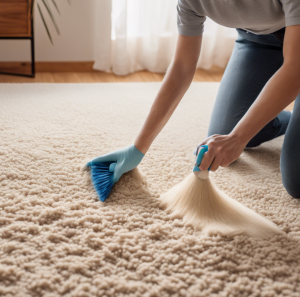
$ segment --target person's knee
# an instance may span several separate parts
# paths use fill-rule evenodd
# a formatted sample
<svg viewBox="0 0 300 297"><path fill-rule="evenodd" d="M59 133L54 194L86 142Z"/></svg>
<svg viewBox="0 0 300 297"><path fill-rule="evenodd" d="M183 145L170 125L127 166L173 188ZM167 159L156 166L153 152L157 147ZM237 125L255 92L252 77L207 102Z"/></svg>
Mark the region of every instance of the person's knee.
<svg viewBox="0 0 300 297"><path fill-rule="evenodd" d="M253 138L247 143L246 148L251 148L259 146L262 142L261 140L256 138L255 136L254 138Z"/></svg>
<svg viewBox="0 0 300 297"><path fill-rule="evenodd" d="M289 195L295 198L296 198L300 199L300 172L296 175L286 174L282 175L282 181L285 188Z"/></svg>
<svg viewBox="0 0 300 297"><path fill-rule="evenodd" d="M207 137L218 134L219 135L226 135L230 134L230 133L232 129L231 127L218 125L214 124L214 125L211 124L208 130Z"/></svg>
<svg viewBox="0 0 300 297"><path fill-rule="evenodd" d="M285 188L289 195L293 197L293 198L300 199L300 189L297 189L293 187L285 187Z"/></svg>
<svg viewBox="0 0 300 297"><path fill-rule="evenodd" d="M285 139L282 147L280 161L280 168L282 179L282 183L289 195L295 198L300 198L300 159L298 154L299 146L297 142L299 140L294 136L292 139L290 134L288 134Z"/></svg>

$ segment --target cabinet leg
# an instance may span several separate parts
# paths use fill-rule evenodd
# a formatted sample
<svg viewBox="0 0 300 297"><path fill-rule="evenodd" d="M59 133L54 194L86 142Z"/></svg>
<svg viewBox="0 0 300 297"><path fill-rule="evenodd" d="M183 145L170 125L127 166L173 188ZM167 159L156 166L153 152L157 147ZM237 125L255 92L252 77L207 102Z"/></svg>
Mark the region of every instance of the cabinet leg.
<svg viewBox="0 0 300 297"><path fill-rule="evenodd" d="M35 58L34 43L34 37L32 34L31 41L31 77L35 77Z"/></svg>

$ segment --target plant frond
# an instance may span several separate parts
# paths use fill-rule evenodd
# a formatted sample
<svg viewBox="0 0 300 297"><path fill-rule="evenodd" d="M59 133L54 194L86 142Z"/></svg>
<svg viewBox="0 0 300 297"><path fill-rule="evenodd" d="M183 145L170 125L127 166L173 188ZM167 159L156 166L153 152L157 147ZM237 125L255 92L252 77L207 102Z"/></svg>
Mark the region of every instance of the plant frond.
<svg viewBox="0 0 300 297"><path fill-rule="evenodd" d="M37 8L38 6L39 13L41 17L45 28L48 36L52 45L53 45L52 37L51 36L50 32L46 23L41 9L38 3L37 4Z"/></svg>
<svg viewBox="0 0 300 297"><path fill-rule="evenodd" d="M53 15L50 7L47 1L46 0L42 0L42 2L47 10L50 17L54 25L58 35L60 35L60 32L57 24Z"/></svg>
<svg viewBox="0 0 300 297"><path fill-rule="evenodd" d="M58 7L55 0L51 0L54 6L59 14L60 15L61 15Z"/></svg>

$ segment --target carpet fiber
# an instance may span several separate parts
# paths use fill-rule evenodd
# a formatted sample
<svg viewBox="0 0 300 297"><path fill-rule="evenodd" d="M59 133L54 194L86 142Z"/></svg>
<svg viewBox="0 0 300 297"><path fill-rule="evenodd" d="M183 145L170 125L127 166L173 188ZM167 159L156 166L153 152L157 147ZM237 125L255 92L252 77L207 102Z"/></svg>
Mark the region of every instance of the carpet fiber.
<svg viewBox="0 0 300 297"><path fill-rule="evenodd" d="M260 240L245 236L225 237L217 234L210 237L183 224L182 220L159 207L159 196L181 181L192 171L194 159L193 150L206 134L210 116L219 83L193 83L168 123L154 142L137 170L123 175L105 203L100 202L90 182L88 173L80 170L85 162L95 157L132 144L147 115L161 83L105 83L101 84L0 84L0 296L7 296L240 296L300 296L300 202L287 194L282 184L279 166L279 160L283 137L271 141L253 149L245 150L237 161L226 168L221 168L210 175L216 186L230 196L278 225L286 234L273 236L270 240Z"/></svg>

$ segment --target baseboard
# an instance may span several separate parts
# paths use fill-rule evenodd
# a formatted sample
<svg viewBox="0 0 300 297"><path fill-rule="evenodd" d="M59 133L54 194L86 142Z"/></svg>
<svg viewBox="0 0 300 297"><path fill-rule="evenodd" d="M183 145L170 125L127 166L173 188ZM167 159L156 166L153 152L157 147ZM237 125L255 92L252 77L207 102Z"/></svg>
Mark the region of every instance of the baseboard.
<svg viewBox="0 0 300 297"><path fill-rule="evenodd" d="M93 66L94 62L92 61L85 62L36 62L35 64L36 72L94 72ZM10 72L25 73L30 72L30 66L31 68L30 62L0 62L0 72Z"/></svg>

